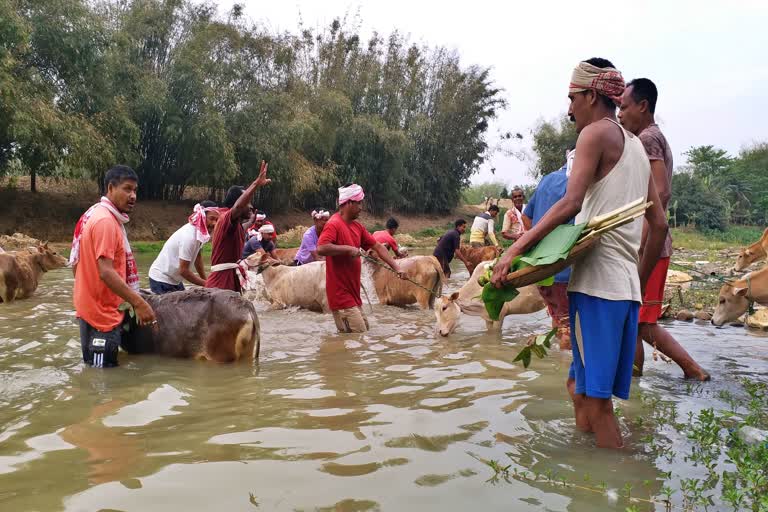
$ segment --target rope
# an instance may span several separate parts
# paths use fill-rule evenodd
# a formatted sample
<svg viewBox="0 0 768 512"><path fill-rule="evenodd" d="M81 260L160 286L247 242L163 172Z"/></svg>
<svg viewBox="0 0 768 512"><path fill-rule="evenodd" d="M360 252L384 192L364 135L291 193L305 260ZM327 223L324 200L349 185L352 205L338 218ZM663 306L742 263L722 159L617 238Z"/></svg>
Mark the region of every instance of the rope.
<svg viewBox="0 0 768 512"><path fill-rule="evenodd" d="M399 273L387 265L381 262L377 259L369 256L361 251L361 257L380 266L381 267L397 275ZM424 290L437 298L438 296L436 292L427 288L409 278L403 274L404 275L400 278L409 282L415 286Z"/></svg>
<svg viewBox="0 0 768 512"><path fill-rule="evenodd" d="M713 279L717 280L725 284L731 284L734 282L718 275L704 272L694 267L692 267L675 262L671 262L671 266L672 265L685 269L686 271L696 273L706 277L708 279L704 280L699 279L698 282L707 281Z"/></svg>

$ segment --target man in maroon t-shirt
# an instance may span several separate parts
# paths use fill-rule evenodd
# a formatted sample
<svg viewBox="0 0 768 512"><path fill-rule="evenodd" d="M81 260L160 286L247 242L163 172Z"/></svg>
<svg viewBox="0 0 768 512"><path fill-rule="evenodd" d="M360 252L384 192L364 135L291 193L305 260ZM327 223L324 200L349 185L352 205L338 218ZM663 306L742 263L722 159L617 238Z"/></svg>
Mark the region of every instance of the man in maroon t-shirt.
<svg viewBox="0 0 768 512"><path fill-rule="evenodd" d="M256 190L272 182L266 176L268 165L262 160L259 175L255 181L246 189L236 186L230 187L225 197L224 208L228 208L220 217L212 237L211 271L205 285L210 288L218 288L241 292L240 283L237 273L236 264L240 258L245 242L245 234L242 224L250 215L250 203Z"/></svg>
<svg viewBox="0 0 768 512"><path fill-rule="evenodd" d="M326 291L329 307L332 312L339 332L350 333L366 332L370 327L362 309L362 301L360 296L361 272L360 250L373 250L402 278L396 263L383 245L377 242L361 223L356 220L359 216L362 209L361 204L364 197L363 189L359 185L351 184L339 189L339 212L333 215L326 224L318 240L317 247L318 255L326 257Z"/></svg>

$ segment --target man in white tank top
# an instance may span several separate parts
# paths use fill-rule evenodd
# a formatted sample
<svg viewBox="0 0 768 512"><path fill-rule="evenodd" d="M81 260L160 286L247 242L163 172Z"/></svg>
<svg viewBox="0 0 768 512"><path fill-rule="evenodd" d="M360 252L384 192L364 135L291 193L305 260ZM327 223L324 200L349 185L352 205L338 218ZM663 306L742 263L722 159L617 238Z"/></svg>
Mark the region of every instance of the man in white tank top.
<svg viewBox="0 0 768 512"><path fill-rule="evenodd" d="M494 269L492 283L501 287L512 260L532 247L556 227L575 216L578 224L642 197L654 203L645 216L650 228L640 262L638 256L642 233L642 219L606 234L584 260L573 268L569 289L570 317L574 359L567 383L568 390L573 399L577 428L594 433L598 447L621 448L623 443L611 401L613 395L628 399L638 325L638 313L644 287L662 249L668 228L650 172L650 165L640 141L621 127L616 120L616 109L624 89L624 81L620 73L605 59L593 58L578 64L572 74L569 90L569 115L579 135L566 193L535 226L510 247Z"/></svg>

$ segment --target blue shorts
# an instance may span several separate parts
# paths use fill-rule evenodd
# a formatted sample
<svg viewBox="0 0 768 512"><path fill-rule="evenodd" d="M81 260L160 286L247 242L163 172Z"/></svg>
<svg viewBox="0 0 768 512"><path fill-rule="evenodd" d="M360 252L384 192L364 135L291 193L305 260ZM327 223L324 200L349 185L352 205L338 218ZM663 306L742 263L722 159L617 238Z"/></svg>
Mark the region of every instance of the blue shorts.
<svg viewBox="0 0 768 512"><path fill-rule="evenodd" d="M569 377L575 379L575 394L585 394L589 397L608 399L613 395L626 400L629 396L638 327L639 302L624 300L609 300L580 293L568 293L573 356Z"/></svg>
<svg viewBox="0 0 768 512"><path fill-rule="evenodd" d="M177 285L172 285L164 282L156 281L149 277L150 289L153 294L159 295L173 292L178 291L184 291L185 288L182 282Z"/></svg>

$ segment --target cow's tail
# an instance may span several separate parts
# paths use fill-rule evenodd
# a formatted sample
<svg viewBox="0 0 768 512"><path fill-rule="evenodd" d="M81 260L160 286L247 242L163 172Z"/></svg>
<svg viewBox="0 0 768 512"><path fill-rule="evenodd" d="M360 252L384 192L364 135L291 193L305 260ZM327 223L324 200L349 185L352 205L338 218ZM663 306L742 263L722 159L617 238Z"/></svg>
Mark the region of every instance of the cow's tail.
<svg viewBox="0 0 768 512"><path fill-rule="evenodd" d="M251 320L241 329L236 338L235 346L236 360L251 355L254 362L258 361L260 350L260 323L254 306L250 301L244 300ZM250 355L245 353L250 351Z"/></svg>
<svg viewBox="0 0 768 512"><path fill-rule="evenodd" d="M434 283L430 287L433 293L430 294L429 303L429 308L434 310L434 303L436 298L442 294L443 283L445 283L446 279L443 269L438 259L431 255L429 260L436 271Z"/></svg>

